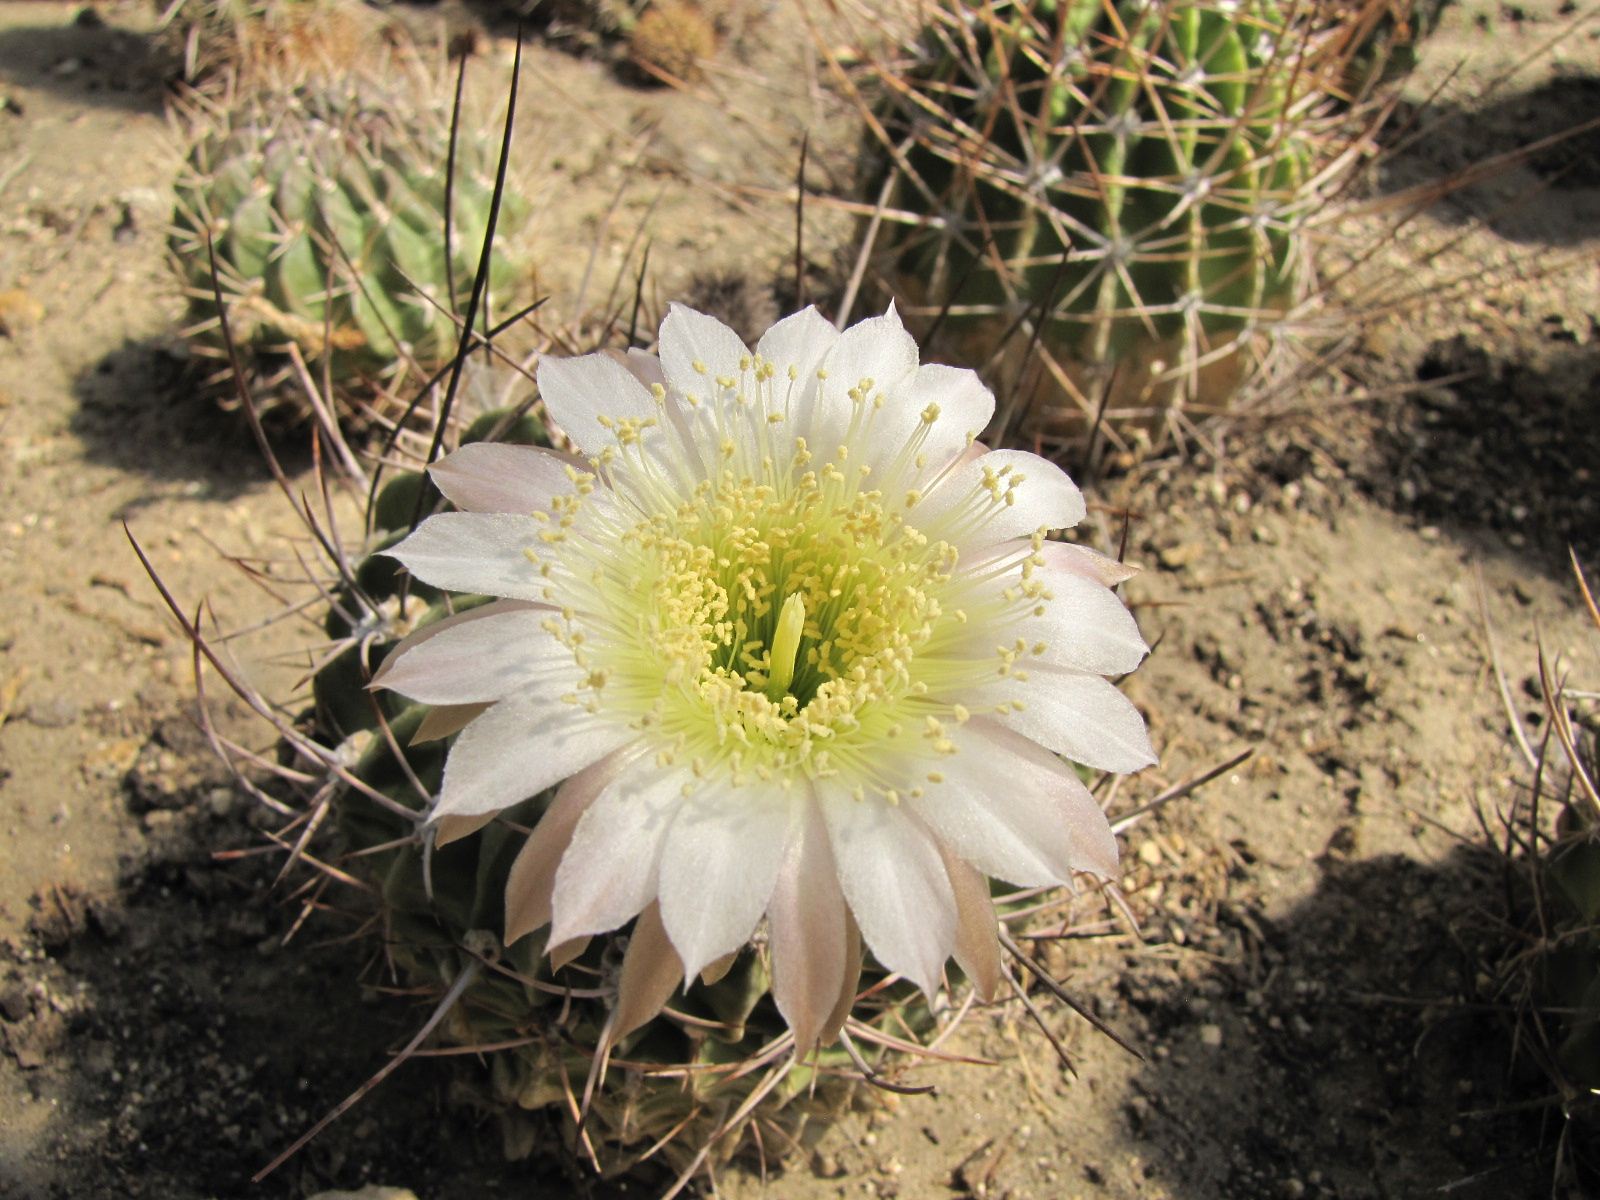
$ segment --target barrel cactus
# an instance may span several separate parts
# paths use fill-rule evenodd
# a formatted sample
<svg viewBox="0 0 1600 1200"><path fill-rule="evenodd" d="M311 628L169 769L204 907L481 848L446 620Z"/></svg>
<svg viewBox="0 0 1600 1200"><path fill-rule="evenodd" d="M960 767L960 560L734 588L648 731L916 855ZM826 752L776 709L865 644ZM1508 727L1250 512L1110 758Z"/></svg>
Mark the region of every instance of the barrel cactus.
<svg viewBox="0 0 1600 1200"><path fill-rule="evenodd" d="M371 103L355 88L340 94L302 88L288 95L259 94L239 111L202 124L176 185L177 204L169 243L174 266L190 301L190 335L199 356L226 359L215 295L212 256L232 338L253 371L258 399L304 413L298 386L277 386L292 378L285 351L296 346L319 380L325 369L337 396L379 385L398 386L407 370L430 371L454 355L459 341L458 308L470 290L489 223L495 163L482 138L460 138L451 168L447 118L433 109ZM515 238L530 208L514 187L508 187L499 212L488 283L497 304L520 291ZM447 249L446 192L451 196Z"/></svg>
<svg viewBox="0 0 1600 1200"><path fill-rule="evenodd" d="M1324 9L1264 0L1119 0L994 0L979 7L951 5L937 11L908 58L880 66L882 90L866 177L868 196L886 207L873 252L878 275L922 330L936 330L939 353L988 370L1015 408L1003 411L1000 432L1073 435L1101 416L1113 431L1143 426L1152 438L1189 417L1219 410L1256 372L1274 343L1273 329L1313 291L1305 226L1366 147L1363 125L1342 101L1350 60L1361 44L1334 37Z"/></svg>

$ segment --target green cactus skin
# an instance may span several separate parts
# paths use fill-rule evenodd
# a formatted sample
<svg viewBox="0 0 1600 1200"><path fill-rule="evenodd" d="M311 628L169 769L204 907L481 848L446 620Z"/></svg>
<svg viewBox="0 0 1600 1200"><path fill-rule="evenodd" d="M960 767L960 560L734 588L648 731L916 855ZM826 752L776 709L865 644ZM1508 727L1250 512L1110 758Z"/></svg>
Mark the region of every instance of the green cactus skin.
<svg viewBox="0 0 1600 1200"><path fill-rule="evenodd" d="M190 304L191 330L198 352L214 359L224 354L206 243L210 237L233 340L259 370L292 342L319 374L325 365L336 390L389 381L409 364L428 371L453 356L460 338L454 308L471 286L490 213L493 167L476 138L458 143L453 186L452 252L447 261L443 233L448 154L447 126L432 113L403 114L304 89L271 105L264 99L195 139L179 181L170 250ZM529 206L509 189L500 210L489 281L492 296L512 293L518 272L498 247L526 221Z"/></svg>
<svg viewBox="0 0 1600 1200"><path fill-rule="evenodd" d="M1234 349L1305 299L1312 283L1303 224L1340 176L1329 165L1348 144L1333 136L1349 119L1334 98L1340 66L1318 50L1326 42L1291 17L1303 9L1273 0L1035 0L995 0L975 9L947 9L928 27L912 65L883 71L882 141L891 153L866 175L872 200L888 185L888 209L903 219L886 221L875 246L878 272L924 330L941 314L939 352L998 375L999 392L1069 393L1068 424L1093 416L1100 388L1116 377L1112 416L1151 417L1163 408L1221 407L1246 372ZM1021 360L1031 344L1055 362L1057 375Z"/></svg>
<svg viewBox="0 0 1600 1200"><path fill-rule="evenodd" d="M328 633L347 646L315 675L313 725L319 738L349 750L353 776L394 803L387 808L358 790L346 790L334 803L347 868L374 886L389 959L409 987L441 995L475 962L481 970L435 1036L458 1047L494 1047L464 1091L500 1120L508 1155L522 1156L534 1149L536 1122L556 1115L573 1136L572 1097L581 1095L607 1018L631 927L591 939L583 954L553 973L541 930L506 948L501 940L507 874L523 840L553 798L553 791L527 800L466 837L428 850L417 831L424 791L437 793L451 738L411 743L430 708L366 684L403 633L487 600L483 597L447 597L407 579L374 553L358 565L329 615ZM771 1064L750 1065L787 1027L773 1000L760 947L745 947L718 980L681 986L664 1012L614 1047L606 1080L594 1095L583 1127L601 1170L608 1174L630 1169L652 1146L673 1171L683 1171L764 1081ZM809 1142L854 1101L859 1077L845 1050L834 1045L789 1072L740 1124L716 1140L709 1155L716 1162L758 1144L773 1159ZM902 981L886 985L883 971L868 962L860 984L871 996L856 1005L856 1019L916 1036L935 1022L921 993ZM404 535L427 488L420 474L404 473L389 479L372 504L374 551ZM538 419L505 410L480 415L464 436L549 444ZM882 1055L878 1046L859 1046L869 1060Z"/></svg>

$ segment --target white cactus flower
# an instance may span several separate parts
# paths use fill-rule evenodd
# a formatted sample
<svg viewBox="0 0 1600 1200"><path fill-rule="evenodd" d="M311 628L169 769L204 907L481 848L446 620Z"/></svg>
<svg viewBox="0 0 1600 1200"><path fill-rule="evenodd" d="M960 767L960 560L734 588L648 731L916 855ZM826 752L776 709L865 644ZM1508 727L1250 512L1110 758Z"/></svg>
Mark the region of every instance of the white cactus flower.
<svg viewBox="0 0 1600 1200"><path fill-rule="evenodd" d="M430 733L459 730L433 815L452 836L545 789L561 785L509 875L506 941L548 925L547 945L559 961L584 939L638 919L624 964L612 1040L651 1017L676 986L747 943L763 920L775 998L802 1051L835 1038L857 984L861 938L882 964L933 994L951 955L988 995L1001 970L986 874L1022 886L1066 884L1075 870L1113 876L1118 853L1103 811L1062 757L1120 773L1155 762L1141 716L1104 676L1133 670L1148 648L1112 587L1132 572L1094 552L1044 538L1086 513L1078 488L1046 459L976 444L995 402L973 372L925 364L893 310L839 333L812 308L777 323L752 351L715 319L675 306L660 330L660 352L544 360L537 379L547 410L583 456L494 444L468 444L430 469L455 511L433 516L391 551L417 578L440 588L502 599L414 634L384 664L380 684L437 707Z"/></svg>

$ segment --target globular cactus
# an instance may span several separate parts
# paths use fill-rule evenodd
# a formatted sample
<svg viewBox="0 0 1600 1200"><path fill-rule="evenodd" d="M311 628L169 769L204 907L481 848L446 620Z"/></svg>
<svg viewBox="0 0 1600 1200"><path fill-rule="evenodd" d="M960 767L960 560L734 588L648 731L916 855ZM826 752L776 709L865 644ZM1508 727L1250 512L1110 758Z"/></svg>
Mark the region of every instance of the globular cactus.
<svg viewBox="0 0 1600 1200"><path fill-rule="evenodd" d="M458 308L470 291L489 221L495 163L482 138L461 137L451 166L447 119L427 108L402 110L367 103L355 90L341 95L305 89L286 96L259 98L196 136L179 179L170 250L190 305L189 331L198 353L216 360L226 358L213 287L212 250L233 340L257 378L256 396L268 407L287 401L304 409L295 389L272 386L287 376L284 353L292 343L319 376L326 368L336 393L397 380L409 367L429 372L455 354L459 341ZM520 288L517 252L504 250L527 220L529 204L509 186L499 211L488 293L498 304ZM449 253L446 249L446 188L451 196Z"/></svg>
<svg viewBox="0 0 1600 1200"><path fill-rule="evenodd" d="M374 39L392 34L393 26L378 11L359 0L170 0L157 20L157 45L169 61L171 74L188 86L230 86L241 91L260 86L285 88L346 77L369 57Z"/></svg>
<svg viewBox="0 0 1600 1200"><path fill-rule="evenodd" d="M650 80L696 84L703 76L703 64L712 58L716 51L717 33L710 17L693 0L654 0L633 25L629 37L628 51L630 61L640 75Z"/></svg>
<svg viewBox="0 0 1600 1200"><path fill-rule="evenodd" d="M1370 145L1342 98L1352 47L1315 8L1269 0L992 0L938 10L909 59L883 65L865 193L886 209L873 250L877 276L944 356L988 371L1015 410L1002 409L999 431L1072 436L1102 417L1114 433L1141 425L1156 441L1185 419L1223 408L1263 365L1278 323L1315 290L1305 226Z"/></svg>
<svg viewBox="0 0 1600 1200"><path fill-rule="evenodd" d="M435 840L418 835L429 796L438 793L450 741L471 714L412 702L368 684L400 637L477 606L484 597L449 596L412 579L382 552L406 534L421 504L437 498L420 473L402 473L382 487L371 510L371 549L336 595L326 628L340 650L314 676L311 730L325 744L338 747L357 784L333 801L347 869L372 884L388 958L409 988L441 996L468 971L476 971L436 1035L449 1045L482 1048L489 1065L464 1079L464 1095L499 1119L508 1157L523 1157L538 1147L540 1126L565 1123L569 1135L603 1039L632 927L590 939L576 955L547 956L546 930L503 944L507 879L525 837L551 803L553 790L523 802L488 823L443 824ZM694 1168L705 1154L719 1161L755 1143L774 1159L809 1141L851 1103L858 1075L846 1050L834 1044L787 1071L787 1027L772 998L764 948L754 943L674 993L664 1012L613 1046L605 1079L587 1099L583 1139L599 1168L608 1174L629 1169L650 1152L679 1172ZM923 995L869 963L861 977L855 1020L915 1034L934 1024ZM503 409L478 416L460 439L549 444L538 418ZM868 1043L860 1050L877 1059L882 1048Z"/></svg>

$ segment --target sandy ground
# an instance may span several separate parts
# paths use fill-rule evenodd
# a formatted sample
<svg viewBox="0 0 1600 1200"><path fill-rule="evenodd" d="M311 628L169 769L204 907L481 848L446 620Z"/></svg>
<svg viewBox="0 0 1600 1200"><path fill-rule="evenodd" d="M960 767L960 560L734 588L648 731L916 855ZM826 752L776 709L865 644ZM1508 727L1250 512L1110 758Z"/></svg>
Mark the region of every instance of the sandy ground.
<svg viewBox="0 0 1600 1200"><path fill-rule="evenodd" d="M1127 590L1156 653L1126 687L1150 718L1163 763L1125 786L1120 811L1249 748L1252 758L1128 834L1126 886L1144 934L1055 944L1049 961L1144 1057L1136 1060L1064 1013L1052 1018L1077 1064L1069 1074L1017 1011L977 1015L959 1045L998 1064L919 1069L938 1092L853 1114L805 1161L770 1179L731 1167L717 1181L724 1196L1339 1198L1532 1195L1549 1172L1561 1123L1540 1080L1509 1054L1509 1018L1486 1001L1487 972L1508 947L1498 861L1485 851L1475 812L1503 809L1522 775L1493 686L1477 599L1480 578L1517 702L1531 714L1536 640L1592 665L1564 555L1600 551L1592 484L1600 468L1594 413L1600 185L1590 139L1445 199L1377 257L1394 269L1352 287L1373 317L1331 400L1287 425L1238 424L1219 458L1205 454L1090 485L1099 504L1135 510L1127 556L1147 569ZM212 851L258 845L257 814L235 790L192 720L189 650L128 547L133 535L186 606L207 600L231 629L276 611L225 556L284 558L297 522L240 425L186 387L174 331L184 308L162 258L176 153L142 36L146 6L35 2L0 9L0 943L0 1197L292 1197L373 1180L412 1188L420 1198L651 1194L651 1179L595 1188L560 1154L505 1165L494 1130L449 1100L450 1071L415 1063L262 1186L248 1177L383 1061L420 1019L416 1008L355 984L366 953L313 926L282 945L297 912L260 858L212 859ZM596 279L613 279L649 215L655 290L669 296L710 267L771 281L790 254L792 209L760 195L789 186L803 129L812 128L814 187L844 186L852 137L791 13L752 24L693 94L648 92L619 83L603 63L534 48L518 160L540 202L540 280L569 298L594 243ZM1420 120L1444 120L1380 173L1377 199L1600 114L1597 26L1549 5L1469 6L1450 8L1407 95L1418 104L1466 62ZM270 693L287 696L307 631L288 622L244 644L242 667ZM807 235L821 266L849 223L817 205ZM236 707L216 699L219 722L261 743ZM1102 510L1094 538L1114 549L1119 524ZM504 70L505 46L491 44L484 70ZM577 98L566 117L540 97Z"/></svg>

